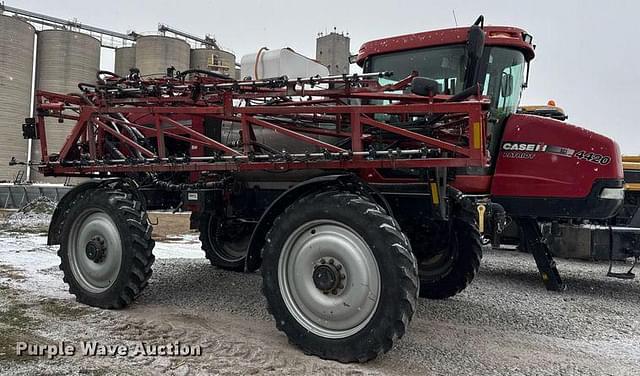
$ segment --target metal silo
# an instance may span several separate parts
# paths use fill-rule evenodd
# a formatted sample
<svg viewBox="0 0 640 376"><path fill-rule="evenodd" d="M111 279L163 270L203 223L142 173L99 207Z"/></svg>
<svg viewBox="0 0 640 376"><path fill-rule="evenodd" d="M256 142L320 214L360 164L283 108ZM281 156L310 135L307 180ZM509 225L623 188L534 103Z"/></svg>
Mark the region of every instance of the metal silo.
<svg viewBox="0 0 640 376"><path fill-rule="evenodd" d="M200 48L191 50L190 69L201 69L217 71L227 74L233 79L235 76L235 55L229 52L217 49L207 48Z"/></svg>
<svg viewBox="0 0 640 376"><path fill-rule="evenodd" d="M151 36L142 36L137 39L136 44L136 66L140 71L142 76L161 76L165 75L168 68L173 66L176 70L181 71L189 69L190 47L188 43L180 39L163 36L149 35Z"/></svg>
<svg viewBox="0 0 640 376"><path fill-rule="evenodd" d="M0 131L2 135L0 139L0 181L9 180L13 181L19 170L25 170L24 166L8 167L9 162L13 156L20 161L27 161L27 149L28 141L23 139L21 125L26 117L30 117L30 110L33 64L34 35L35 31L32 26L18 18L0 15L0 93L0 108L3 112L0 116Z"/></svg>
<svg viewBox="0 0 640 376"><path fill-rule="evenodd" d="M235 55L218 49L208 48L200 48L196 49L192 49L190 55L190 69L198 69L218 71L229 75L233 78L235 66ZM205 117L205 135L214 139L220 141L219 133L216 138L216 129L220 129L219 127L229 130L231 125L227 122L221 122L215 118Z"/></svg>
<svg viewBox="0 0 640 376"><path fill-rule="evenodd" d="M86 34L64 30L45 30L38 32L36 62L36 89L66 94L78 92L78 83L83 82L92 83L96 82L96 74L99 69L100 59L100 41ZM74 124L71 120L63 123L49 123L46 132L49 153L58 153ZM32 161L40 160L40 150L37 144L32 149ZM42 180L40 174L31 180Z"/></svg>
<svg viewBox="0 0 640 376"><path fill-rule="evenodd" d="M136 50L134 46L130 47L123 47L115 49L115 60L114 71L117 75L124 76L129 74L131 68L136 67Z"/></svg>

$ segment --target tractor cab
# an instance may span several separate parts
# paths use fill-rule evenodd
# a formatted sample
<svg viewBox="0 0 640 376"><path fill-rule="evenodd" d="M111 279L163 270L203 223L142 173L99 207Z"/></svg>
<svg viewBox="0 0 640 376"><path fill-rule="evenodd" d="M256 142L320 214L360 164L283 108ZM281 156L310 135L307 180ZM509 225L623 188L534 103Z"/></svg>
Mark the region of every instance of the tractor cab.
<svg viewBox="0 0 640 376"><path fill-rule="evenodd" d="M454 95L463 92L468 62L466 43L466 34L469 28L459 28L434 32L434 31L402 37L409 38L416 35L422 35L421 39L431 40L433 38L423 34L434 34L440 36L440 41L444 42L446 33L453 33L465 36L461 42L449 45L440 45L437 40L432 40L433 45L429 45L412 49L386 52L371 47L376 41L366 43L361 49L357 61L362 65L364 72L391 71L393 75L382 79L388 81L398 81L408 76L414 71L420 76L427 77L438 82L441 94ZM529 35L522 31L515 32L499 31L502 27L486 27L497 31L487 31L486 47L480 61L478 78L483 87L483 95L491 97L491 106L494 113L515 113L523 90L526 85L526 76L528 63L533 57L533 48L527 53L521 49L522 38ZM494 45L489 44L498 33L504 38L517 40L514 46ZM372 55L370 50L380 51Z"/></svg>
<svg viewBox="0 0 640 376"><path fill-rule="evenodd" d="M476 83L482 84L482 94L491 99L489 125L487 130L490 141L489 147L491 156L497 154L504 121L510 115L516 113L523 90L527 85L529 63L535 56L531 35L519 28L502 26L479 26L484 22L481 16L474 26L424 32L370 41L361 46L356 62L363 68L364 73L387 71L394 72L390 77L380 78L386 83L398 81L415 72L420 76L434 80L439 86L439 93L455 96ZM480 41L472 36L474 27L480 30L483 34ZM477 57L473 54L471 50L475 50Z"/></svg>

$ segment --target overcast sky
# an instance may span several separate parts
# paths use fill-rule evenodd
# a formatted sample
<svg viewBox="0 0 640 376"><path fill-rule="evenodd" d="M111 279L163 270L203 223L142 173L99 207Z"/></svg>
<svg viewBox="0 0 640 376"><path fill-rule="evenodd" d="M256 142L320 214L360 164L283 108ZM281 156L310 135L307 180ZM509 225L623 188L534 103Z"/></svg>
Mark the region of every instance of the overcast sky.
<svg viewBox="0 0 640 376"><path fill-rule="evenodd" d="M640 31L638 24L640 1L547 1L543 0L521 1L506 1L488 0L470 2L453 0L445 1L345 1L324 0L318 1L272 1L138 0L80 1L6 0L5 4L67 19L76 18L83 23L124 32L132 30L143 32L156 30L159 22L198 35L213 34L223 47L235 53L239 62L242 55L255 52L263 45L272 48L289 47L310 57L315 57L315 40L317 33L333 30L348 32L351 37L351 50L355 53L363 42L382 37L454 26L454 9L459 26L470 24L481 14L485 15L486 24L520 26L533 35L537 49L531 70L530 85L523 97L524 104L543 104L552 98L568 112L570 122L616 138L624 154L640 154L640 133L636 111L640 109ZM103 68L112 68L113 53L103 53Z"/></svg>

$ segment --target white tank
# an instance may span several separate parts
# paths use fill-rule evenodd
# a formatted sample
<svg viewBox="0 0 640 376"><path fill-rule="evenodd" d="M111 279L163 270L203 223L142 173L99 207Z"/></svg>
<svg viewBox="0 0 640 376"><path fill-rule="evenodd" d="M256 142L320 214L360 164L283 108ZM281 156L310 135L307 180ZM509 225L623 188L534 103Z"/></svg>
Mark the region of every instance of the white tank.
<svg viewBox="0 0 640 376"><path fill-rule="evenodd" d="M304 78L316 76L327 76L329 72L328 68L317 62L296 52L289 48L284 48L275 50L268 50L243 56L241 60L240 79L244 79L248 77L255 79L270 78L284 76L291 78ZM278 151L285 151L289 153L318 152L320 148L288 137L271 130L257 126L253 127L257 142L267 145ZM307 135L313 138L320 139L326 142L332 142L333 138L323 138L313 135Z"/></svg>
<svg viewBox="0 0 640 376"><path fill-rule="evenodd" d="M189 69L190 53L190 47L188 43L180 39L164 36L151 35L139 37L136 42L136 52L135 63L137 68L140 69L140 74L145 77L162 76L166 75L167 68L173 67L178 71L183 71Z"/></svg>
<svg viewBox="0 0 640 376"><path fill-rule="evenodd" d="M253 79L258 79L278 77L285 75L291 78L305 78L318 75L323 76L329 75L328 68L314 60L300 54L289 48L281 48L283 49L268 50L243 56L241 60L241 78L251 77Z"/></svg>
<svg viewBox="0 0 640 376"><path fill-rule="evenodd" d="M30 107L32 83L34 39L35 30L32 26L18 18L0 15L0 108L2 112L0 119L0 131L2 135L0 139L0 181L14 180L19 170L25 170L25 166L19 166L9 167L8 164L12 157L24 162L28 159L27 150L28 140L23 139L21 127L25 118L30 117Z"/></svg>

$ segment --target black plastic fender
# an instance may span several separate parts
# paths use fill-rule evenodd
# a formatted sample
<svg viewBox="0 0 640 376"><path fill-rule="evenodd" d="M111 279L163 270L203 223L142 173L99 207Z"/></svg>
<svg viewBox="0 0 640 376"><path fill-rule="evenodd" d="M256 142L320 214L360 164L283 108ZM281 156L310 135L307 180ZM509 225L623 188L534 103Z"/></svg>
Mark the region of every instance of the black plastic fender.
<svg viewBox="0 0 640 376"><path fill-rule="evenodd" d="M275 200L270 205L262 215L252 234L247 251L245 270L248 272L253 272L260 268L262 261L262 249L266 241L265 237L272 225L275 219L290 205L300 198L312 193L330 188L337 188L362 194L371 197L382 206L386 209L389 215L393 216L390 206L383 196L376 190L357 176L353 174L339 174L335 175L326 175L313 178L300 183L284 192Z"/></svg>

